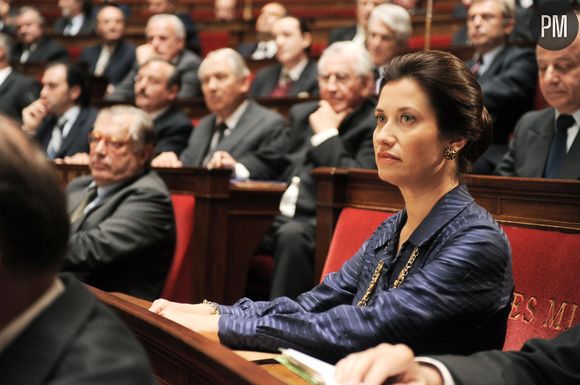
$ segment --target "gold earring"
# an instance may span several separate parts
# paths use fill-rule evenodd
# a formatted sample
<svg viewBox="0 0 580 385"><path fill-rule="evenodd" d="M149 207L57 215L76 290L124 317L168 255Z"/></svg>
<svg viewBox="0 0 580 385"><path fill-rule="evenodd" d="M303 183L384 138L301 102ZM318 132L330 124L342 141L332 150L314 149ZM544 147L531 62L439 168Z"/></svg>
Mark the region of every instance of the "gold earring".
<svg viewBox="0 0 580 385"><path fill-rule="evenodd" d="M448 160L452 160L456 158L457 154L457 151L453 148L450 146L449 146L445 148L443 153L443 157Z"/></svg>

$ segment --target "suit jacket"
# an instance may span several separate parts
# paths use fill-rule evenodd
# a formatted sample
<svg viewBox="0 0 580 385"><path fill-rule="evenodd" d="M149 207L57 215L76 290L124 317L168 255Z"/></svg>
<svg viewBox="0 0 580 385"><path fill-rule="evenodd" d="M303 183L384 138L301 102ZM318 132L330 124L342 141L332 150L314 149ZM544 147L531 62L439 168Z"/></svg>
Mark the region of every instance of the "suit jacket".
<svg viewBox="0 0 580 385"><path fill-rule="evenodd" d="M331 30L329 34L328 45L340 41L349 41L353 39L356 34L357 30L357 24L345 27L339 27Z"/></svg>
<svg viewBox="0 0 580 385"><path fill-rule="evenodd" d="M79 384L136 385L141 384L152 385L156 383L151 371L146 354L129 330L111 310L99 302L82 284L69 274L62 274L61 278L65 286L65 290L27 326L23 332L0 353L0 373L2 373L2 383L8 385Z"/></svg>
<svg viewBox="0 0 580 385"><path fill-rule="evenodd" d="M22 109L24 108L37 99L38 99L40 91L40 85L36 79L19 73L13 69L12 71L0 86L0 112L1 112L18 121L21 121L22 115L21 117Z"/></svg>
<svg viewBox="0 0 580 385"><path fill-rule="evenodd" d="M220 342L234 349L265 349L275 351L280 347L291 347L325 360L334 362L350 353L371 347L381 342L408 344L417 354L468 354L484 349L500 348L504 341L508 313L511 307L513 284L509 243L500 227L486 210L477 205L464 186L458 186L439 200L397 253L399 234L406 220L406 211L399 212L385 221L341 268L338 272L328 274L320 285L298 297L295 301L287 297L281 297L269 302L253 302L246 298L239 301L233 306L220 306L219 332ZM377 265L382 259L384 266L365 308L357 305L365 294ZM393 284L416 247L419 252L402 285L395 289Z"/></svg>
<svg viewBox="0 0 580 385"><path fill-rule="evenodd" d="M46 37L41 38L37 44L36 49L31 52L26 62L27 63L38 63L42 64L57 61L66 61L69 59L68 50L59 43ZM20 58L25 48L20 42L14 46L12 53L12 59L13 63L20 63Z"/></svg>
<svg viewBox="0 0 580 385"><path fill-rule="evenodd" d="M154 153L158 154L165 151L170 151L179 154L186 147L193 128L191 120L183 111L179 110L176 106L172 105L163 113L154 120L154 127L157 141Z"/></svg>
<svg viewBox="0 0 580 385"><path fill-rule="evenodd" d="M172 206L168 190L156 172L150 171L125 181L103 201L71 225L71 233L68 252L63 270L74 272L86 283L106 291L119 291L141 298L152 300L159 297L173 255L175 242L175 226ZM73 213L85 196L89 184L93 181L90 175L72 180L67 189L69 214Z"/></svg>
<svg viewBox="0 0 580 385"><path fill-rule="evenodd" d="M229 136L224 137L216 147L216 151L227 151L240 163L241 163L249 170L251 179L271 179L276 177L275 171L270 164L278 163L285 147L285 141L279 138L285 138L285 132L287 128L286 122L282 116L250 100L247 109L242 115L238 123ZM210 114L202 119L191 135L186 149L181 153L180 157L184 164L198 167L202 166L213 135L216 122L216 114Z"/></svg>
<svg viewBox="0 0 580 385"><path fill-rule="evenodd" d="M290 180L294 175L301 178L295 216L314 216L316 211L316 188L315 181L311 174L311 170L318 167L368 168L369 169L376 168L372 140L373 131L376 125L374 115L375 101L368 99L358 109L345 118L338 129L339 135L328 139L316 147L312 146L310 142L313 132L308 120L311 113L318 109L318 101L302 103L294 106L289 113L290 127L290 135L288 148L284 159L286 172L285 176Z"/></svg>
<svg viewBox="0 0 580 385"><path fill-rule="evenodd" d="M173 64L176 66L180 79L180 90L178 94L179 99L185 98L202 97L200 83L197 74L201 59L199 56L188 50L184 50ZM130 72L126 75L124 79L116 85L113 93L106 95L104 100L113 101L133 102L135 97L134 94L134 80L138 72L139 66L136 60L134 65Z"/></svg>
<svg viewBox="0 0 580 385"><path fill-rule="evenodd" d="M252 97L269 96L274 89L278 84L282 70L282 66L279 62L270 66L264 68L258 71L252 83L251 90ZM317 96L319 93L317 67L316 62L309 60L297 81L293 82L288 92L289 96L295 96L306 93L310 96Z"/></svg>
<svg viewBox="0 0 580 385"><path fill-rule="evenodd" d="M254 43L243 43L239 44L236 48L236 50L240 55L246 59L249 59L257 48L258 47L258 43L256 42Z"/></svg>
<svg viewBox="0 0 580 385"><path fill-rule="evenodd" d="M555 131L555 111L552 107L539 111L532 111L524 115L518 122L507 152L495 171L496 174L505 176L534 177L539 178L543 177L545 166ZM558 177L564 179L580 179L580 135L577 135L563 163L561 164Z"/></svg>
<svg viewBox="0 0 580 385"><path fill-rule="evenodd" d="M90 15L85 15L83 23L76 36L93 34L95 30L96 22L92 15L88 14ZM63 34L66 27L70 19L66 17L60 17L53 24L53 31L59 34Z"/></svg>
<svg viewBox="0 0 580 385"><path fill-rule="evenodd" d="M493 143L507 143L509 136L512 132L519 118L526 112L533 109L537 78L537 67L534 50L530 48L523 48L512 46L507 46L499 52L489 67L478 79L484 98L484 104L492 116L493 122ZM474 64L472 60L466 64L470 67Z"/></svg>
<svg viewBox="0 0 580 385"><path fill-rule="evenodd" d="M548 384L567 385L577 385L580 381L580 325L576 325L555 338L551 340L533 339L527 342L519 352L511 352L489 351L478 353L468 357L454 356L441 356L435 358L443 363L450 371L456 385L517 385L521 384L532 385L544 385Z"/></svg>
<svg viewBox="0 0 580 385"><path fill-rule="evenodd" d="M92 107L82 107L79 115L70 130L67 136L63 140L62 144L55 158L62 158L66 156L70 156L80 152L89 153L88 135L92 130L98 111ZM43 120L35 135L36 140L40 143L42 149L46 152L52 136L52 131L58 120L57 116L51 115Z"/></svg>
<svg viewBox="0 0 580 385"><path fill-rule="evenodd" d="M135 47L123 39L119 41L112 54L103 75L109 83L116 84L123 80L131 70L135 63ZM86 63L88 71L92 74L95 72L95 67L101 53L102 45L99 44L83 49L79 61L81 63Z"/></svg>

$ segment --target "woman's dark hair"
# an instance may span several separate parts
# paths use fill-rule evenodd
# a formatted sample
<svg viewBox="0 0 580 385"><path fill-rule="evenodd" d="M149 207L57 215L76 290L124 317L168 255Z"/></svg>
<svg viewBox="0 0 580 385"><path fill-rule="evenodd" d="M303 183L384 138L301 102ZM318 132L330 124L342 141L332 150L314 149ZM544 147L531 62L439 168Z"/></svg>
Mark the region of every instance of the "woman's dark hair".
<svg viewBox="0 0 580 385"><path fill-rule="evenodd" d="M483 104L483 98L480 87L475 77L462 61L452 54L440 51L421 51L396 57L386 66L381 69L382 75L380 80L379 91L388 83L407 78L416 81L427 95L436 114L437 122L440 134L447 139L455 140L464 138L468 141L458 155L458 173L469 172L471 163L477 159L488 147L492 138L492 119Z"/></svg>

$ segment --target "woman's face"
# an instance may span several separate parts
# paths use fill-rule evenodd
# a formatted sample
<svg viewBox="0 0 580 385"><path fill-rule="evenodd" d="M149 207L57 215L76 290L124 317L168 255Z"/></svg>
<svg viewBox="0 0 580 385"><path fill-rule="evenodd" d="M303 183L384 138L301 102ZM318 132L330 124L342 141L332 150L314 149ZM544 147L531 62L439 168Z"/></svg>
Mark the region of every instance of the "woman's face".
<svg viewBox="0 0 580 385"><path fill-rule="evenodd" d="M438 177L442 177L443 173L451 163L443 158L443 150L451 142L440 137L435 113L425 93L414 80L408 78L387 83L381 91L375 114L376 118L376 126L373 136L375 158L380 178L385 181L401 187L412 187L427 183Z"/></svg>

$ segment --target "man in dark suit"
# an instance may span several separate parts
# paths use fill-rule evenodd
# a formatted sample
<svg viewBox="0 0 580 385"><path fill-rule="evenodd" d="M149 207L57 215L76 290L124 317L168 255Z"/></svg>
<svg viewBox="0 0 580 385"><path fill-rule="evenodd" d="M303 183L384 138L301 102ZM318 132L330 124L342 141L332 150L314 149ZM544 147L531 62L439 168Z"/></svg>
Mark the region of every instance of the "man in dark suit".
<svg viewBox="0 0 580 385"><path fill-rule="evenodd" d="M508 151L496 169L496 174L508 176L580 179L580 137L578 133L580 125L580 34L572 44L558 51L550 51L538 46L536 52L538 61L540 89L545 99L551 107L540 111L533 111L524 115L517 124Z"/></svg>
<svg viewBox="0 0 580 385"><path fill-rule="evenodd" d="M11 38L7 35L0 33L0 112L18 121L21 120L22 109L38 98L40 90L39 84L35 79L16 72L11 66L11 54L12 42Z"/></svg>
<svg viewBox="0 0 580 385"><path fill-rule="evenodd" d="M274 57L277 51L277 47L271 32L273 24L281 18L287 15L287 9L281 4L276 2L272 2L264 5L261 9L256 21L255 27L257 42L248 42L240 44L236 49L245 59L260 60L270 59Z"/></svg>
<svg viewBox="0 0 580 385"><path fill-rule="evenodd" d="M368 20L373 9L377 6L388 1L384 0L356 0L356 12L357 24L349 26L336 28L330 31L328 42L329 45L335 42L342 41L347 41L351 40L364 47L365 46Z"/></svg>
<svg viewBox="0 0 580 385"><path fill-rule="evenodd" d="M112 6L106 6L101 9L97 15L97 24L96 31L102 41L99 44L83 49L79 61L86 64L89 72L97 77L104 77L109 84L117 84L124 79L135 64L135 47L124 39L125 18L122 12L118 7Z"/></svg>
<svg viewBox="0 0 580 385"><path fill-rule="evenodd" d="M198 55L202 56L202 50L198 35L197 28L190 14L186 12L177 12L174 0L148 0L148 11L152 14L173 14L181 20L184 26L186 33L186 47Z"/></svg>
<svg viewBox="0 0 580 385"><path fill-rule="evenodd" d="M205 103L212 113L202 119L191 135L186 149L179 154L172 152L161 153L153 162L153 166L166 167L180 167L184 165L199 167L222 168L233 169L235 178L272 179L276 176L271 166L280 158L285 147L284 137L287 126L283 117L276 113L259 105L248 98L250 72L239 54L229 47L211 52L200 65L200 76Z"/></svg>
<svg viewBox="0 0 580 385"><path fill-rule="evenodd" d="M168 151L179 153L185 148L193 128L190 118L174 104L179 90L179 80L175 67L170 63L160 59L152 59L141 66L135 81L135 104L145 112L153 121L157 140L153 156Z"/></svg>
<svg viewBox="0 0 580 385"><path fill-rule="evenodd" d="M252 84L251 95L255 97L262 96L282 97L289 96L305 97L318 95L318 87L316 63L308 58L308 53L312 40L312 35L306 22L293 17L283 17L274 23L272 27L272 33L277 46L276 58L279 62L258 71Z"/></svg>
<svg viewBox="0 0 580 385"><path fill-rule="evenodd" d="M82 281L106 291L118 291L142 298L151 300L160 295L173 255L175 243L175 227L171 201L167 188L158 175L148 167L154 144L155 136L151 119L138 108L127 106L115 106L99 112L90 140L89 164L91 175L73 180L68 187L68 207L71 223L71 233L68 252L62 269L76 273Z"/></svg>
<svg viewBox="0 0 580 385"><path fill-rule="evenodd" d="M338 383L378 385L385 383L395 383L403 385L419 384L432 385L485 385L489 384L500 385L516 385L520 384L533 385L576 385L580 381L580 325L576 325L552 340L533 339L527 342L520 351L486 351L467 356L440 356L415 358L412 351L407 346L382 344L374 348L348 356L336 365L336 378Z"/></svg>
<svg viewBox="0 0 580 385"><path fill-rule="evenodd" d="M61 10L61 16L55 22L52 29L57 33L67 36L72 36L92 34L95 28L95 21L93 18L91 0L59 0L58 5Z"/></svg>
<svg viewBox="0 0 580 385"><path fill-rule="evenodd" d="M17 43L13 49L12 60L16 63L46 63L56 61L63 61L68 60L68 52L62 45L46 37L44 33L44 19L40 13L35 7L25 6L19 9L16 20L17 32L16 30Z"/></svg>
<svg viewBox="0 0 580 385"><path fill-rule="evenodd" d="M468 17L467 22L469 35L475 50L475 56L467 64L476 75L482 88L485 106L491 114L494 130L492 143L487 150L473 165L473 173L491 174L507 150L509 137L513 131L515 124L522 115L533 108L536 85L536 75L537 69L534 50L530 48L521 48L507 45L507 40L515 25L515 10L513 0L474 0L468 11Z"/></svg>
<svg viewBox="0 0 580 385"><path fill-rule="evenodd" d="M58 159L78 153L88 152L88 135L91 130L96 117L96 110L89 106L88 81L86 73L76 65L60 63L54 63L47 66L42 78L42 89L39 98L22 110L23 130L36 139L46 153L49 159Z"/></svg>
<svg viewBox="0 0 580 385"><path fill-rule="evenodd" d="M162 14L152 16L148 21L145 32L148 42L138 47L136 51L136 63L124 79L114 87L112 91L106 95L105 100L130 102L134 100L134 80L140 65L153 58L161 58L175 65L179 73L180 83L179 99L201 96L199 81L197 74L201 58L185 47L185 29L180 19L176 15Z"/></svg>
<svg viewBox="0 0 580 385"><path fill-rule="evenodd" d="M152 385L156 383L151 371L145 352L127 328L107 307L102 304L79 282L70 274L58 274L66 250L69 233L69 221L60 178L38 149L28 141L19 129L0 118L0 264L0 367L3 384L77 384Z"/></svg>
<svg viewBox="0 0 580 385"><path fill-rule="evenodd" d="M291 109L289 117L291 128L283 162L285 177L290 183L282 198L280 206L281 215L275 218L273 226L262 241L259 253L273 255L275 264L271 293L271 298L286 296L293 298L312 288L314 281L314 261L316 198L316 185L310 171L317 167L346 167L375 168L372 136L375 125L374 112L375 102L372 98L374 81L372 59L365 49L353 42L340 42L332 45L324 51L318 63L321 101L298 104Z"/></svg>

